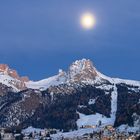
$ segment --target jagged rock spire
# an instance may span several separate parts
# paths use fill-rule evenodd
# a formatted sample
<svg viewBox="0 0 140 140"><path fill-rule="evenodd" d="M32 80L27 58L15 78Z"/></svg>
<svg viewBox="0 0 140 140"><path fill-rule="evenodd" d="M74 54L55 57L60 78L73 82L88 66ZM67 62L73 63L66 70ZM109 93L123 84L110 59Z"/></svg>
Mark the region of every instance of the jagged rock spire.
<svg viewBox="0 0 140 140"><path fill-rule="evenodd" d="M88 59L81 59L83 60L78 60L72 63L73 64L69 67L68 74L69 79L73 81L79 81L91 79L91 80L95 79L95 78L97 75L96 68L94 67L92 62Z"/></svg>

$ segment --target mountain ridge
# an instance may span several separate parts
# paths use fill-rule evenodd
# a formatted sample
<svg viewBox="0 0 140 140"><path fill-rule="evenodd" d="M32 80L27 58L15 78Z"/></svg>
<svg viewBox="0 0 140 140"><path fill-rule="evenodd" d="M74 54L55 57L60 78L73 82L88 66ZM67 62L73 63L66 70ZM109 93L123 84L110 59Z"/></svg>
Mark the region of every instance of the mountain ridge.
<svg viewBox="0 0 140 140"><path fill-rule="evenodd" d="M24 90L12 91L11 88L7 88L11 85L5 85L5 78L3 84L0 84L0 103L0 116L1 114L0 123L0 127L18 127L23 128L31 126L35 127L44 128L52 128L68 130L79 129L84 126L94 125L98 125L99 121L101 121L103 126L108 125L112 125L118 127L124 124L135 127L139 131L140 117L140 82L138 81L125 80L121 79L108 77L100 73L95 67L90 60L83 59L75 61L69 68L68 71L59 70L58 75L39 81L35 82L33 81L25 82L26 87ZM6 76L2 74L0 76Z"/></svg>
<svg viewBox="0 0 140 140"><path fill-rule="evenodd" d="M100 81L100 79L105 79L113 83L126 83L134 85L140 85L140 81L123 79L117 78L112 78L103 74L98 71L91 61L92 60L87 59L83 58L85 59L77 60L72 63L67 71L64 71L60 69L58 74L38 81L35 81L29 80L29 78L25 76L24 77L20 77L16 71L9 68L10 67L6 64L0 64L0 83L2 83L12 87L16 90L18 91L23 90L27 88L42 89L46 89L50 86L57 85L65 83L80 82L89 82L93 83L93 81Z"/></svg>
<svg viewBox="0 0 140 140"><path fill-rule="evenodd" d="M59 71L58 75L56 75L52 77L47 78L39 81L30 81L27 85L28 88L34 88L35 86L39 88L45 88L45 84L46 85L48 84L49 86L46 86L47 89L50 86L51 86L51 79L52 81L52 83L55 83L55 77L56 79L56 83L57 84L52 84L52 86L55 85L62 84L66 82L66 83L70 83L74 82L78 83L79 82L87 82L92 84L96 82L100 82L100 80L104 80L103 79L111 82L112 83L126 83L132 85L136 85L140 86L140 81L132 80L123 79L117 78L112 78L101 73L96 69L92 62L88 59L84 59L80 60L77 60L71 64L69 68L66 72L62 70L61 71L61 72ZM41 87L41 83L42 83L42 87ZM40 87L38 86L36 85L40 85Z"/></svg>

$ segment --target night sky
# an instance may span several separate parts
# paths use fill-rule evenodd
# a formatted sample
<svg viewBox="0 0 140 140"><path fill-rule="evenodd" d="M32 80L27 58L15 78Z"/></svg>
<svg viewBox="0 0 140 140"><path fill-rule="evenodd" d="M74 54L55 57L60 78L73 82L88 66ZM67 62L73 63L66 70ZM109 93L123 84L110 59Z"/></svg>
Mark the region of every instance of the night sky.
<svg viewBox="0 0 140 140"><path fill-rule="evenodd" d="M84 58L91 59L99 71L109 76L129 79L140 80L140 0L22 0L1 0L0 3L0 63L5 63L9 65L20 73L20 75L26 75L30 77L30 79L37 80L57 74L59 68L67 70L69 65L75 60ZM90 30L86 30L80 26L80 16L86 12L91 12L96 18L96 24L94 28Z"/></svg>

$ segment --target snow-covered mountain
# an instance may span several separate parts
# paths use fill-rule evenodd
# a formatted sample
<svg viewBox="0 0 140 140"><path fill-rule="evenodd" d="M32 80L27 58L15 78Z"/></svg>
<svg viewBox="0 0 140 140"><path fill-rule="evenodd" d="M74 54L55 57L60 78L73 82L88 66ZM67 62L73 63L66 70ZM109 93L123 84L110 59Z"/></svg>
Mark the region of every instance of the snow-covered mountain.
<svg viewBox="0 0 140 140"><path fill-rule="evenodd" d="M106 76L102 74L98 71L90 60L82 59L83 60L78 60L71 64L67 71L59 70L58 74L52 77L38 81L24 80L16 74L13 75L9 67L5 66L4 69L0 67L1 71L0 78L0 92L4 94L0 94L0 126L6 127L8 126L15 127L20 126L21 128L31 126L43 128L54 128L68 130L79 128L85 126L89 126L98 125L100 121L102 126L108 125L112 125L116 127L120 126L124 124L134 127L138 130L140 122L140 81L125 80L117 78L113 78ZM9 89L7 87L17 89L21 92L10 92L9 94ZM23 88L15 84L17 82L24 85ZM14 79L14 84L9 81Z"/></svg>
<svg viewBox="0 0 140 140"><path fill-rule="evenodd" d="M44 90L45 89L50 88L48 87L53 86L60 85L66 83L85 83L92 84L99 83L104 81L108 81L113 84L123 83L131 85L140 86L140 81L126 80L125 79L113 78L106 76L98 71L93 64L89 59L81 59L83 60L78 60L72 63L67 72L64 71L60 69L57 75L51 77L38 81L30 81L27 76L21 77L20 77L16 71L17 70L10 69L8 65L4 64L0 64L0 83L1 83L9 87L12 87L14 91L21 91L27 88Z"/></svg>
<svg viewBox="0 0 140 140"><path fill-rule="evenodd" d="M81 83L81 82L90 84L101 83L104 81L108 81L113 84L123 83L131 85L140 86L140 81L126 80L117 78L113 78L106 76L98 71L93 64L89 59L81 59L83 60L78 60L72 63L72 64L69 68L67 72L63 71L64 70L59 70L59 74L52 77L38 81L32 81L26 82L26 86L29 88L35 89L39 89L43 90L46 89L51 86L58 85L66 83Z"/></svg>

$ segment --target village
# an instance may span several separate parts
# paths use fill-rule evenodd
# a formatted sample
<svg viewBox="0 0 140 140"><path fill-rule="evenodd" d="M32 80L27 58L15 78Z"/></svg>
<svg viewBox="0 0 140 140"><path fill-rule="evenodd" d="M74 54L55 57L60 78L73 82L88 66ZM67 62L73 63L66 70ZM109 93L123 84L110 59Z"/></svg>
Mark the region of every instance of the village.
<svg viewBox="0 0 140 140"><path fill-rule="evenodd" d="M61 132L55 129L44 129L39 131L39 130L32 129L32 131L14 131L14 132L10 130L4 128L0 128L0 140L140 140L140 133L138 132L132 133L134 132L125 133L127 132L118 132L113 126L109 125L108 126L97 128L99 129L95 128L97 126L84 126L81 128L79 129L82 130L84 133L84 130L90 130L89 133L86 133L87 131L82 135L76 135L76 133L72 132ZM78 130L74 131L76 132L80 131Z"/></svg>

